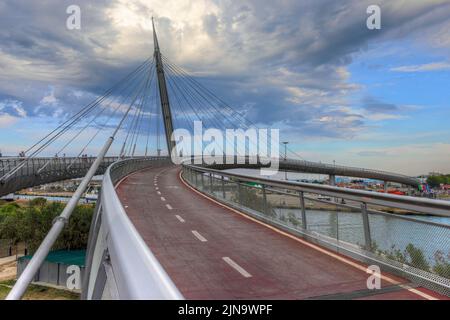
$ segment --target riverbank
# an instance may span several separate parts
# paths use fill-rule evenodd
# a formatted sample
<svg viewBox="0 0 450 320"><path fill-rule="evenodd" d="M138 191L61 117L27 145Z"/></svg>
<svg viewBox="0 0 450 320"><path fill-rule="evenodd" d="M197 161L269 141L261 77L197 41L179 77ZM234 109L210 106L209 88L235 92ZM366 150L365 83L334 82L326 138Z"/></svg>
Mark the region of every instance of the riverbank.
<svg viewBox="0 0 450 320"><path fill-rule="evenodd" d="M73 193L74 192L54 192L48 193L50 192L29 191L18 191L20 192L16 192L15 195L20 195L38 197L57 197L68 198L72 197Z"/></svg>
<svg viewBox="0 0 450 320"><path fill-rule="evenodd" d="M22 300L80 300L80 294L66 290L59 289L35 284L31 284L28 288ZM15 280L9 280L5 281L0 281L0 299L4 300L13 287Z"/></svg>

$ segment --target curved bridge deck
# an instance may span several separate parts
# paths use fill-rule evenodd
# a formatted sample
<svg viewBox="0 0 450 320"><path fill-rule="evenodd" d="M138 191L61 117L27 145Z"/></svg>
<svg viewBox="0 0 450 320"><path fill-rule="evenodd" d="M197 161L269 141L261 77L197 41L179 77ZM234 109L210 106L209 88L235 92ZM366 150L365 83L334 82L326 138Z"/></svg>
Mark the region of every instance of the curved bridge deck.
<svg viewBox="0 0 450 320"><path fill-rule="evenodd" d="M439 296L423 288L403 287L406 281L392 275L384 274L381 290L368 290L366 282L369 275L365 273L366 266L349 258L343 257L297 238L288 236L218 204L193 191L180 180L178 167L167 167L142 170L124 179L117 187L117 192L127 213L144 240L186 299L394 299L428 299Z"/></svg>

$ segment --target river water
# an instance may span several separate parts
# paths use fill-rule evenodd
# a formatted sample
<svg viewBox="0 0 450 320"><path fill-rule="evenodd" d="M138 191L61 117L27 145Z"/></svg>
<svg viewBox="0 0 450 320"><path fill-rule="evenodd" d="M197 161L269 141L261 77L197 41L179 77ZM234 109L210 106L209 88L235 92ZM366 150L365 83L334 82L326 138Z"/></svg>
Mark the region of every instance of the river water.
<svg viewBox="0 0 450 320"><path fill-rule="evenodd" d="M450 259L450 218L444 217L416 216L407 216L416 218L420 220L436 222L447 226L436 226L420 222L410 221L394 217L371 214L369 220L371 235L372 239L381 250L389 250L396 249L404 251L408 244L412 244L424 253L429 262L434 263L436 252L441 252ZM363 245L365 241L364 236L361 212L343 212L316 210L306 210L307 221L308 229L324 235L354 244ZM285 216L288 224L293 225L288 221L289 214L294 215L301 222L301 211L297 209L276 208L275 211L279 219ZM339 228L335 227L339 224Z"/></svg>

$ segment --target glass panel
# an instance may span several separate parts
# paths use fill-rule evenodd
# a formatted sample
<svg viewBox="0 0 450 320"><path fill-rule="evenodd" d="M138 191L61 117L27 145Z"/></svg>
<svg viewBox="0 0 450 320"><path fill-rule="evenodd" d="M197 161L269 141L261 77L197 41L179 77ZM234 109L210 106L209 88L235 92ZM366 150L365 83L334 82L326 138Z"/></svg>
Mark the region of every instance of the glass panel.
<svg viewBox="0 0 450 320"><path fill-rule="evenodd" d="M243 183L245 184L241 184L241 194L242 204L243 206L258 212L260 213L264 213L265 211L265 207L262 189L260 186L254 186L247 184Z"/></svg>
<svg viewBox="0 0 450 320"><path fill-rule="evenodd" d="M302 229L302 219L300 203L300 196L296 193L289 193L283 190L279 190L271 188L267 190L267 197L270 209L268 213L271 217L284 224L290 227L298 229Z"/></svg>

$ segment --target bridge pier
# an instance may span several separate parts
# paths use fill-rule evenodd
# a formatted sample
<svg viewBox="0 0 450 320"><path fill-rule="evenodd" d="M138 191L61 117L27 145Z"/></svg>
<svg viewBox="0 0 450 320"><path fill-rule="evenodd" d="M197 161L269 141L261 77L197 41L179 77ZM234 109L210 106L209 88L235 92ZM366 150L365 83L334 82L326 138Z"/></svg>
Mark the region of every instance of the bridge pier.
<svg viewBox="0 0 450 320"><path fill-rule="evenodd" d="M336 176L334 174L330 174L329 177L329 185L331 186L335 186L336 184ZM332 198L331 200L334 202L338 202L338 198Z"/></svg>
<svg viewBox="0 0 450 320"><path fill-rule="evenodd" d="M336 179L335 175L329 175L329 185L334 186L336 185Z"/></svg>
<svg viewBox="0 0 450 320"><path fill-rule="evenodd" d="M388 182L386 181L384 181L384 193L387 193L388 189Z"/></svg>

